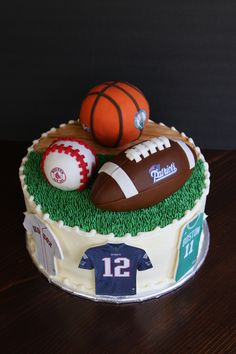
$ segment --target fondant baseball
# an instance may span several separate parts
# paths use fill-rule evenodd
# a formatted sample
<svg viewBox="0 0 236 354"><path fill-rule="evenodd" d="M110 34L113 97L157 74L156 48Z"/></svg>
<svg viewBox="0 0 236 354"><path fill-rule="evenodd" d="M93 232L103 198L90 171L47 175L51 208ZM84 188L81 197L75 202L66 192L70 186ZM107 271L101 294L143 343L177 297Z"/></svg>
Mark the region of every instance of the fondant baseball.
<svg viewBox="0 0 236 354"><path fill-rule="evenodd" d="M80 191L84 189L87 185L90 177L96 165L96 155L93 149L86 143L80 140L66 137L67 138L61 138L48 147L44 153L42 158L41 167L46 178L51 185L65 191L79 190Z"/></svg>
<svg viewBox="0 0 236 354"><path fill-rule="evenodd" d="M125 82L114 81L110 82L107 82L97 86L90 90L84 100L83 100L80 112L80 121L83 128L90 133L99 144L111 147L121 146L129 143L139 138L149 119L149 104L141 91L133 85Z"/></svg>

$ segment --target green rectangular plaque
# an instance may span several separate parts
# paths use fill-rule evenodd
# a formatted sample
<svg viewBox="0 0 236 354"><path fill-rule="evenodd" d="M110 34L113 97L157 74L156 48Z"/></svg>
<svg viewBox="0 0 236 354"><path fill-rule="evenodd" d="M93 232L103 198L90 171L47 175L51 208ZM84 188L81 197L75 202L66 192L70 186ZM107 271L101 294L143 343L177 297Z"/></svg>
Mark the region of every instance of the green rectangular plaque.
<svg viewBox="0 0 236 354"><path fill-rule="evenodd" d="M179 250L178 263L176 268L176 272L175 279L177 281L181 279L193 266L196 262L199 246L203 223L204 214L202 213L192 220L186 225L183 227L180 238L179 245Z"/></svg>

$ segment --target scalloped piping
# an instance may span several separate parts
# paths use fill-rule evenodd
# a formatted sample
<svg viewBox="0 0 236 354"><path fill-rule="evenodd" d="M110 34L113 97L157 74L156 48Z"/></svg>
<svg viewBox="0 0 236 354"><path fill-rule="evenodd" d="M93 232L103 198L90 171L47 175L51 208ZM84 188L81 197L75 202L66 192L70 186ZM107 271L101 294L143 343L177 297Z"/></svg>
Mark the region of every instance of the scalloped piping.
<svg viewBox="0 0 236 354"><path fill-rule="evenodd" d="M120 240L127 240L134 237L147 238L150 231L146 232L140 232L133 236L129 233L127 233L121 237L117 237L112 233L106 235L97 233L96 229L87 232L79 228L78 226L72 227L65 225L62 220L56 221L45 218L49 224L56 225L60 228L66 231L74 231L78 234L82 234L83 236L90 237L97 235L106 238L115 242L120 242ZM188 216L189 212L193 212L198 209L198 207L202 200L207 196L209 192L210 182L210 177L209 166L201 152L200 148L194 145L194 151L196 152L198 159L201 159L203 161L205 169L205 188L203 189L201 198L195 201L195 206L190 210L186 210L184 215L180 220L173 219L172 223L162 228L158 226L151 232L157 232L169 228L173 225L177 225L185 222ZM28 153L22 160L19 170L19 175L22 187L25 197L35 210L36 214L41 217L48 213L43 214L41 208L40 204L36 205L34 201L34 196L30 195L27 189L27 186L24 181L25 177L24 172L24 167L25 163L28 159L28 154L34 150L35 141L39 140L34 140L32 145L27 149ZM48 135L52 130L55 131L56 128L52 128L48 132L42 134L41 136L44 137ZM163 126L167 126L163 123L158 123ZM182 131L181 135L187 137ZM63 128L66 124L64 123L59 126L63 125ZM188 140L192 138L188 138Z"/></svg>

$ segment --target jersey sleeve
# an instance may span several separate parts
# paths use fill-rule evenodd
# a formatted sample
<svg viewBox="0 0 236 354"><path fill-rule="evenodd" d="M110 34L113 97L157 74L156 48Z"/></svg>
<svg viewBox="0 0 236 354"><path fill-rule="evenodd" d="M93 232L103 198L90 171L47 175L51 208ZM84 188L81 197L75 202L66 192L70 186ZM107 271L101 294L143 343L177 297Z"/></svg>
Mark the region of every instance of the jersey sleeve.
<svg viewBox="0 0 236 354"><path fill-rule="evenodd" d="M83 255L80 262L79 267L79 268L86 269L93 269L94 267L93 262L91 258L91 256L87 250Z"/></svg>
<svg viewBox="0 0 236 354"><path fill-rule="evenodd" d="M146 252L142 250L138 263L137 268L140 272L141 271L149 269L154 267L153 266Z"/></svg>

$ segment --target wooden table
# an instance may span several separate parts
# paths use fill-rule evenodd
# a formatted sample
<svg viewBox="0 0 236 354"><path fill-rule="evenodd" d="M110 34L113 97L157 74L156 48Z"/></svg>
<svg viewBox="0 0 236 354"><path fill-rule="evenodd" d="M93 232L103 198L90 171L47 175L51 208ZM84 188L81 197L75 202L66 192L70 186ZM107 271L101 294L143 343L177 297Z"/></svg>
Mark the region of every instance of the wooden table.
<svg viewBox="0 0 236 354"><path fill-rule="evenodd" d="M20 143L0 142L2 159L1 180L1 220L0 295L0 337L1 353L155 353L236 353L236 285L235 281L236 277L236 234L235 230L236 212L236 152L203 151L210 165L212 183L206 209L211 236L210 250L205 263L196 276L180 289L161 298L139 304L115 305L96 303L73 296L49 284L33 265L25 247L24 230L22 224L23 220L24 202L18 179L18 167L29 143Z"/></svg>

